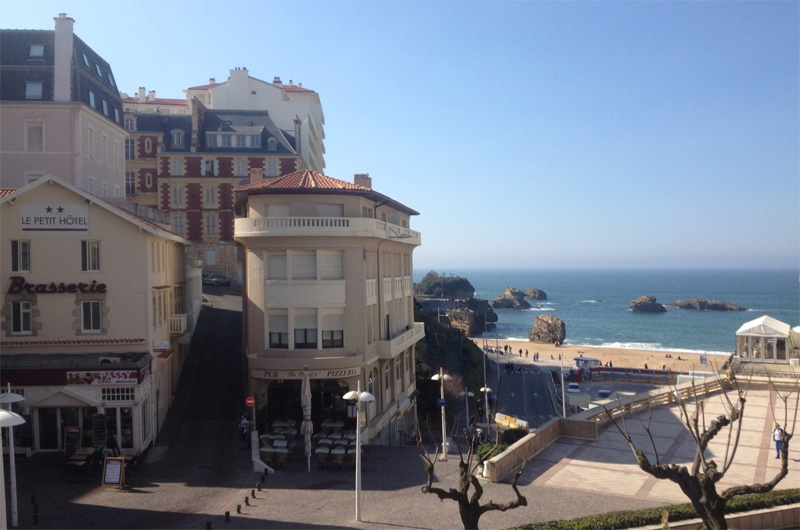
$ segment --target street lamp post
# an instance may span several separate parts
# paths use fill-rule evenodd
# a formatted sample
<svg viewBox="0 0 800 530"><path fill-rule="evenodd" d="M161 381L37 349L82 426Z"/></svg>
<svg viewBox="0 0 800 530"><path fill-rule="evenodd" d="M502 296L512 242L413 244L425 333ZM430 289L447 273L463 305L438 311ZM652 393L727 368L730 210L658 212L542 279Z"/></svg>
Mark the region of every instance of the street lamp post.
<svg viewBox="0 0 800 530"><path fill-rule="evenodd" d="M561 367L560 372L561 376L562 398L562 417L566 419L566 412L565 389L564 383L563 366L563 357L560 353L559 355L561 362Z"/></svg>
<svg viewBox="0 0 800 530"><path fill-rule="evenodd" d="M435 381L440 381L440 394L441 412L442 434L442 461L447 461L447 449L446 430L445 407L444 386L444 382L452 379L450 375L444 374L442 366L440 368L440 373L432 376L431 379Z"/></svg>
<svg viewBox="0 0 800 530"><path fill-rule="evenodd" d="M459 394L465 397L465 402L466 410L465 414L466 418L466 422L465 425L467 430L469 430L470 423L469 418L470 418L469 413L469 398L475 397L473 393L465 390Z"/></svg>
<svg viewBox="0 0 800 530"><path fill-rule="evenodd" d="M15 461L15 452L13 426L21 424L25 422L23 418L15 413L11 412L11 403L16 403L24 401L24 397L10 391L10 384L9 382L8 392L0 395L0 403L8 404L8 411L3 411L14 416L8 416L4 415L0 420L3 426L9 426L9 471L10 477L11 499L12 527L18 527L18 520ZM0 447L0 454L2 451L2 447Z"/></svg>
<svg viewBox="0 0 800 530"><path fill-rule="evenodd" d="M485 413L487 429L487 437L489 434L489 395L492 391L492 389L484 385L480 390L484 394L485 398Z"/></svg>
<svg viewBox="0 0 800 530"><path fill-rule="evenodd" d="M356 495L355 496L355 507L356 521L361 521L361 435L361 426L360 422L361 404L373 402L375 398L372 394L366 391L362 392L360 388L360 379L359 379L356 391L349 391L342 398L346 400L355 400L357 404L356 437L356 459L355 482Z"/></svg>
<svg viewBox="0 0 800 530"><path fill-rule="evenodd" d="M2 431L2 427L9 427L10 448L10 478L12 517L12 527L18 526L17 516L16 489L16 482L14 462L13 435L13 426L19 425L25 423L24 418L17 414L8 410L0 409L0 431ZM6 518L6 509L4 497L0 511L1 521L4 527ZM4 495L5 485L5 480L4 475L0 475L0 486L2 486L0 493ZM2 452L2 435L0 432L0 455ZM2 472L2 462L0 462L0 472Z"/></svg>

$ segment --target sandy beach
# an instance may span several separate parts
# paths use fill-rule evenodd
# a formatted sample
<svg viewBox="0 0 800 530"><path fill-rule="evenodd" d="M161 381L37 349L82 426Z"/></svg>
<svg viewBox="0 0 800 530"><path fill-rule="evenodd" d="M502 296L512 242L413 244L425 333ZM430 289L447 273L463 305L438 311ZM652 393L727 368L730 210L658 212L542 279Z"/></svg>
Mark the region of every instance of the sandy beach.
<svg viewBox="0 0 800 530"><path fill-rule="evenodd" d="M700 360L701 354L695 353L681 353L646 350L585 346L567 345L556 347L552 344L515 340L501 340L477 338L471 338L479 347L483 347L485 339L488 346L494 347L498 344L502 349L506 344L512 348L513 356L503 358L509 360L533 362L533 354L538 351L540 358L540 362L548 364L553 362L558 363L560 353L563 357L565 367L574 365L573 358L581 356L599 359L603 365L610 361L614 367L640 368L661 369L665 368L675 371L719 371L728 357L721 355L707 355L709 366L703 366ZM518 356L521 348L523 357ZM529 357L524 357L527 349Z"/></svg>

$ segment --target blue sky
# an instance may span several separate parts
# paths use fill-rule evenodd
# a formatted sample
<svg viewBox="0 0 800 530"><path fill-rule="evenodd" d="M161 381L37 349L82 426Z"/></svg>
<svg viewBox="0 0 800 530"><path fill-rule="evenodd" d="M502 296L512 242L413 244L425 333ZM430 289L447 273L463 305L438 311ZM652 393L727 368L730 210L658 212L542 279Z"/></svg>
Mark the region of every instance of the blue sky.
<svg viewBox="0 0 800 530"><path fill-rule="evenodd" d="M422 232L423 245L414 252L415 268L443 270L454 267L798 267L800 260L800 2L677 2L375 2L167 1L138 3L110 1L37 1L35 10L26 2L0 0L0 27L52 30L54 17L61 11L76 19L75 32L111 64L120 89L133 95L140 85L162 97L183 97L182 88L226 79L230 69L244 65L255 78L299 82L319 92L326 119L326 175L347 180L359 172L370 172L375 189L419 211L411 227Z"/></svg>

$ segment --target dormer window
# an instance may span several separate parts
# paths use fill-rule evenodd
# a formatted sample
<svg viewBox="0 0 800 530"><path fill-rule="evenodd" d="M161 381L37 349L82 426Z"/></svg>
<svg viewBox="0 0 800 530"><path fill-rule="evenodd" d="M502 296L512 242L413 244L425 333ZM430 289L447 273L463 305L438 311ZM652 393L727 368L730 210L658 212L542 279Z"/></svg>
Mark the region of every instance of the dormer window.
<svg viewBox="0 0 800 530"><path fill-rule="evenodd" d="M174 130L171 132L172 140L172 147L183 147L185 134L183 130Z"/></svg>
<svg viewBox="0 0 800 530"><path fill-rule="evenodd" d="M26 84L26 99L41 100L43 96L43 83L40 81L27 81Z"/></svg>
<svg viewBox="0 0 800 530"><path fill-rule="evenodd" d="M276 139L272 137L268 139L268 151L276 151L277 147L277 141Z"/></svg>
<svg viewBox="0 0 800 530"><path fill-rule="evenodd" d="M92 108L96 108L95 97L95 95L93 91L89 91L89 104Z"/></svg>
<svg viewBox="0 0 800 530"><path fill-rule="evenodd" d="M107 74L109 84L113 87L115 86L115 84L113 76L111 72L109 72L108 75Z"/></svg>
<svg viewBox="0 0 800 530"><path fill-rule="evenodd" d="M43 58L44 54L44 44L33 44L30 46L29 57L34 58Z"/></svg>
<svg viewBox="0 0 800 530"><path fill-rule="evenodd" d="M129 118L125 118L125 125L124 123L125 130L130 131L134 131L135 129L135 123L133 118L127 117Z"/></svg>
<svg viewBox="0 0 800 530"><path fill-rule="evenodd" d="M88 57L85 52L83 53L82 54L83 60L86 66L86 67L90 67L90 65Z"/></svg>
<svg viewBox="0 0 800 530"><path fill-rule="evenodd" d="M96 71L98 75L98 76L102 78L102 72L99 64L96 63L95 65Z"/></svg>

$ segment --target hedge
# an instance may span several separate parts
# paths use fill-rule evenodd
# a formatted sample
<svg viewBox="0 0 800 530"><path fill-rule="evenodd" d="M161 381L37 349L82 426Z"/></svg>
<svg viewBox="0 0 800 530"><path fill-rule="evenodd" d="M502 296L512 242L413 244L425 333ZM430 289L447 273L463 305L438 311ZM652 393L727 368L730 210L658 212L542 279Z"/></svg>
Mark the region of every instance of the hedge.
<svg viewBox="0 0 800 530"><path fill-rule="evenodd" d="M615 530L662 524L662 513L665 509L668 513L670 522L674 522L698 518L690 503L631 511L621 511L589 516L567 520L556 520L520 526L510 530ZM778 490L763 494L756 494L737 496L728 501L726 508L726 514L738 513L792 504L800 502L800 489Z"/></svg>

